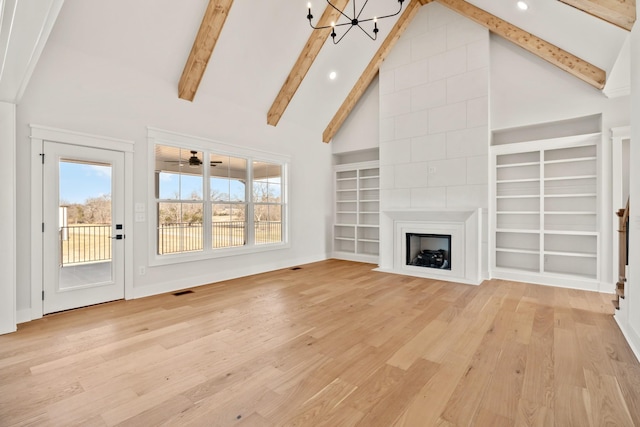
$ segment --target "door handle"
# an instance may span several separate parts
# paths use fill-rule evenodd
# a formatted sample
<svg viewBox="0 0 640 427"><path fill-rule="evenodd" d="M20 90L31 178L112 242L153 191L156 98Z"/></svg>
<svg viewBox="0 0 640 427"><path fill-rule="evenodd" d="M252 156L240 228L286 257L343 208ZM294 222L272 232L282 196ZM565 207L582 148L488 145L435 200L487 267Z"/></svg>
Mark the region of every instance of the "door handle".
<svg viewBox="0 0 640 427"><path fill-rule="evenodd" d="M121 240L125 238L125 235L121 234L117 234L117 235L110 237L113 239L117 240Z"/></svg>

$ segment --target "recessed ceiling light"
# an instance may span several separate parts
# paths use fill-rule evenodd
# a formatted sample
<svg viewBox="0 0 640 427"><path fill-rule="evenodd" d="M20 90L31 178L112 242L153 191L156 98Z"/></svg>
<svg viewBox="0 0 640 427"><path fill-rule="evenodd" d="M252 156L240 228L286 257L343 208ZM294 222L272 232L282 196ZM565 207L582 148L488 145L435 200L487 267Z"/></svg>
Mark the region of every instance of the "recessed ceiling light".
<svg viewBox="0 0 640 427"><path fill-rule="evenodd" d="M517 2L517 5L520 10L527 10L529 6L528 5L525 1L520 0L520 1Z"/></svg>
<svg viewBox="0 0 640 427"><path fill-rule="evenodd" d="M329 79L331 80L335 80L337 76L337 73L335 71L331 71L329 74Z"/></svg>

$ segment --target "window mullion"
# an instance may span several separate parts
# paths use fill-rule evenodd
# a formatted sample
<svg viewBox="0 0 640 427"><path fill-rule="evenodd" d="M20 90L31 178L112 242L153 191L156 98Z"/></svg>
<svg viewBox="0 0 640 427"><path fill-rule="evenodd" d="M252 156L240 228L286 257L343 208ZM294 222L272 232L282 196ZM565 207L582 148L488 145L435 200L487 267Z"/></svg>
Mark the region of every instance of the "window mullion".
<svg viewBox="0 0 640 427"><path fill-rule="evenodd" d="M248 158L247 173L246 197L247 205L246 209L247 229L247 246L255 246L255 236L254 213L253 186L253 160L250 158Z"/></svg>
<svg viewBox="0 0 640 427"><path fill-rule="evenodd" d="M210 186L210 167L206 167L209 165L210 153L203 150L203 195L203 251L208 252L212 250L212 206Z"/></svg>

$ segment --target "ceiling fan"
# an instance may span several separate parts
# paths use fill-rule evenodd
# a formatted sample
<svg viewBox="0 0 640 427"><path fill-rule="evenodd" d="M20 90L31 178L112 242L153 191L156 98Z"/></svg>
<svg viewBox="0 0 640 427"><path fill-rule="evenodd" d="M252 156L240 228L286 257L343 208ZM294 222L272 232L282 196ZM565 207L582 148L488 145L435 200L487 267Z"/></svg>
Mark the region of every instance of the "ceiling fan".
<svg viewBox="0 0 640 427"><path fill-rule="evenodd" d="M190 167L197 167L203 164L203 161L197 157L198 152L195 150L190 151L191 155L186 164ZM164 162L171 163L177 163L182 166L185 162L181 160L167 160ZM223 162L221 161L210 161L210 167L214 167Z"/></svg>

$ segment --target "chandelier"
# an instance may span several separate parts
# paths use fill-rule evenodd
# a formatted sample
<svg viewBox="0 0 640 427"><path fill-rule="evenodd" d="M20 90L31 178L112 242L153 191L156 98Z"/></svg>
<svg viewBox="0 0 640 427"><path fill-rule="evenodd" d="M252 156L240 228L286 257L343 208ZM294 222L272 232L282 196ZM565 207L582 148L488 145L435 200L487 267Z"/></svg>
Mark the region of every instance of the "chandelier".
<svg viewBox="0 0 640 427"><path fill-rule="evenodd" d="M351 29L357 27L363 31L367 36L373 40L376 40L378 31L377 22L378 20L398 15L401 11L404 0L397 0L399 4L399 8L395 13L378 17L362 19L361 16L369 0L365 0L361 8L356 7L356 0L352 0L353 6L353 15L351 17L346 13L338 8L329 0L327 0L328 5L337 11L342 17L346 18L347 22L339 23L332 22L330 25L317 27L312 24L313 16L311 12L311 3L308 3L308 13L307 18L311 27L314 29L323 29L330 28L332 29L331 36L334 44L338 44ZM369 32L359 24L372 21L373 21L373 29ZM336 28L345 26L349 26L336 41Z"/></svg>

